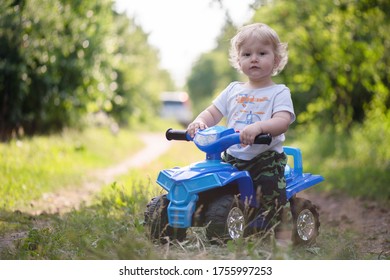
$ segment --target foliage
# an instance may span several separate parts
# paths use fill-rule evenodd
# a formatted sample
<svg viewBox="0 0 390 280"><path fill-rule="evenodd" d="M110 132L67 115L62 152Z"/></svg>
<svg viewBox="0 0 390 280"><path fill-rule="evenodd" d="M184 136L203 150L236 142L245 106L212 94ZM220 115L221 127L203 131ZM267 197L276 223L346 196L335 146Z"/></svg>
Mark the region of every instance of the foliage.
<svg viewBox="0 0 390 280"><path fill-rule="evenodd" d="M383 118L388 114L390 103L390 74L389 65L390 36L387 31L390 27L390 20L386 13L390 7L388 1L383 0L347 1L342 0L338 1L328 0L319 3L308 0L291 1L283 0L255 0L253 5L255 12L252 22L265 22L277 31L282 41L289 43L289 61L286 68L275 80L288 85L293 95L294 105L300 124L314 122L318 124L336 127L338 132L346 130L350 131L355 123L363 123L374 110L376 116ZM209 99L223 88L222 84L240 77L229 71L230 67L226 61L229 47L228 41L233 35L234 26L228 20L224 30L222 30L216 49L209 53L203 54L195 65L188 80L188 87L192 97L197 100Z"/></svg>
<svg viewBox="0 0 390 280"><path fill-rule="evenodd" d="M295 146L301 149L303 154L304 168L306 172L320 174L325 177L325 182L321 183L318 190L325 190L345 193L352 196L381 201L388 203L390 202L390 190L387 183L390 179L390 164L388 155L389 149L382 143L382 139L378 137L377 133L385 130L377 125L370 126L367 130L364 126L355 126L352 130L352 134L336 132L336 128L332 127L324 127L321 129L314 125L306 126L298 126L287 135L289 139L287 145ZM384 138L389 134L384 134Z"/></svg>
<svg viewBox="0 0 390 280"><path fill-rule="evenodd" d="M384 115L390 106L389 83L390 71L387 66L389 63L390 37L387 31L390 26L390 20L386 13L389 8L388 1L334 1L330 0L318 2L303 0L296 2L281 0L273 1L258 1L259 6L252 21L263 21L276 29L283 41L287 41L289 45L289 62L286 70L282 72L281 79L290 87L293 94L295 108L299 114L297 120L301 123L314 121L320 125L328 125L336 127L340 130L351 129L355 122L363 122L366 118L378 98L384 104L381 109Z"/></svg>
<svg viewBox="0 0 390 280"><path fill-rule="evenodd" d="M235 28L231 22L227 22L218 40L217 46L213 51L201 55L199 59L195 62L190 75L187 81L187 85L189 93L193 102L195 111L199 112L209 105L213 96L222 90L231 82L238 79L239 73L234 69L230 65L226 48L228 48L230 43L228 37L235 32Z"/></svg>
<svg viewBox="0 0 390 280"><path fill-rule="evenodd" d="M158 68L158 52L147 44L147 36L139 26L125 16L114 13L111 0L95 1L79 1L57 0L47 2L42 0L20 1L4 0L0 5L0 138L7 139L23 131L28 135L58 131L67 126L80 126L80 121L86 114L101 111L111 114L122 123L126 123L129 117L133 116L143 120L155 111L158 93L172 84L168 73Z"/></svg>
<svg viewBox="0 0 390 280"><path fill-rule="evenodd" d="M143 123L147 123L149 118L153 117L157 110L159 103L158 95L165 90L173 90L175 86L172 81L168 72L158 68L159 60L158 51L152 47L148 45L148 35L143 31L141 27L137 26L133 20L124 14L115 16L114 36L111 43L114 47L112 64L116 78L116 95L110 113L117 121L123 124L127 124L130 115L134 119Z"/></svg>

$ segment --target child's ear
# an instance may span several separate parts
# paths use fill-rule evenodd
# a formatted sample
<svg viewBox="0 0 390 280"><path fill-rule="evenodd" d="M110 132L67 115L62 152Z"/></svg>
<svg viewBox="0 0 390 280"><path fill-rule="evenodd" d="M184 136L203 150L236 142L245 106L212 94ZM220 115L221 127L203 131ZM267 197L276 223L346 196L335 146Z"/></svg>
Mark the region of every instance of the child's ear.
<svg viewBox="0 0 390 280"><path fill-rule="evenodd" d="M277 56L275 56L273 70L274 73L278 71L277 70L281 61L281 58Z"/></svg>
<svg viewBox="0 0 390 280"><path fill-rule="evenodd" d="M278 67L281 60L281 58L280 57L275 55L274 62L274 68Z"/></svg>
<svg viewBox="0 0 390 280"><path fill-rule="evenodd" d="M237 64L236 65L236 70L241 73L242 73L242 65L239 57L237 57L236 60Z"/></svg>

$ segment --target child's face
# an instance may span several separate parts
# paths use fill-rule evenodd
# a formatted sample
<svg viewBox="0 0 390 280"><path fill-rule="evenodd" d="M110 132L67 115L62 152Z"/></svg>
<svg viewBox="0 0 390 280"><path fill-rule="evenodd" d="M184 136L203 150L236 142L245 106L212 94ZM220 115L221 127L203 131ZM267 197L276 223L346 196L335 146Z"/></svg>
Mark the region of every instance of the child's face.
<svg viewBox="0 0 390 280"><path fill-rule="evenodd" d="M261 40L257 38L248 38L242 45L239 52L239 64L242 71L249 78L250 82L262 83L266 84L272 82L271 78L276 61L275 57L274 50L271 44L266 44Z"/></svg>

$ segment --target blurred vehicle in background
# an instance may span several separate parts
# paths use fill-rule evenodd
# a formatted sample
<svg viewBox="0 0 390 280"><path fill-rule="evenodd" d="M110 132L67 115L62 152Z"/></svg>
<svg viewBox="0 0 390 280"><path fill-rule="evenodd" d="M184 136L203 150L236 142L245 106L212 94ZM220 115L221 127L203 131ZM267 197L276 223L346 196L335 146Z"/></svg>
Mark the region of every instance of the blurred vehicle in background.
<svg viewBox="0 0 390 280"><path fill-rule="evenodd" d="M185 127L192 121L193 116L191 107L191 103L187 92L180 91L176 92L162 92L160 96L161 104L160 112L160 116L165 119L169 119L174 120Z"/></svg>

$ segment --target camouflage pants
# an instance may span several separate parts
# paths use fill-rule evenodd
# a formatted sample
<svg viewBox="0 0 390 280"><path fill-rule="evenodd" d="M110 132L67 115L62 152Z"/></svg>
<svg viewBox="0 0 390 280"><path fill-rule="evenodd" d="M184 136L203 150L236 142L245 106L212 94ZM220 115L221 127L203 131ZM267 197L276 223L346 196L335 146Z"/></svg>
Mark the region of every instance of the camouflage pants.
<svg viewBox="0 0 390 280"><path fill-rule="evenodd" d="M249 161L241 160L230 155L225 152L223 156L223 161L231 164L240 170L245 170L249 172L256 189L256 199L260 204L262 209L261 210L266 216L267 224L274 224L274 222L280 220L283 209L287 205L286 190L286 183L284 175L285 167L287 163L287 156L283 153L278 153L274 151L266 151Z"/></svg>

